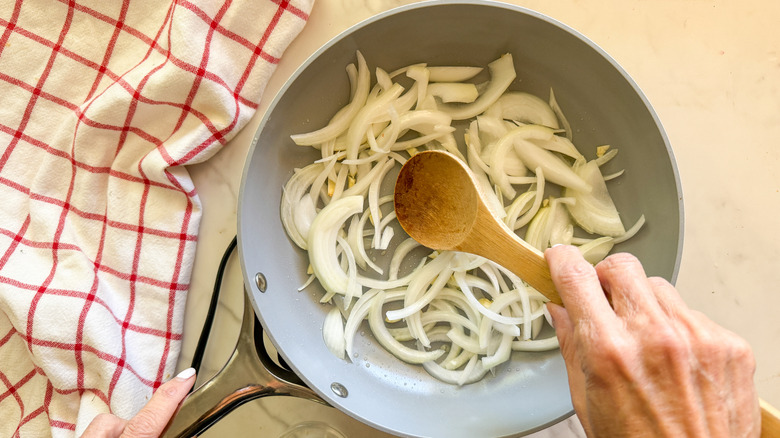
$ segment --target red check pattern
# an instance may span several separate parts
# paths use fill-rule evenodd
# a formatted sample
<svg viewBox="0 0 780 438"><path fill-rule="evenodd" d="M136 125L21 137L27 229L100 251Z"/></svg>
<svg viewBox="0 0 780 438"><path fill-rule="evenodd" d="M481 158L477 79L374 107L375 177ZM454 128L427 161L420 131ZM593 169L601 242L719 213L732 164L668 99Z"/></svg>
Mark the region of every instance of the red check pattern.
<svg viewBox="0 0 780 438"><path fill-rule="evenodd" d="M7 0L0 5L0 287L0 437L77 436L98 413L109 412L129 419L173 372L180 349L183 314L196 245L201 206L185 165L207 160L243 127L257 108L263 90L283 51L306 23L314 0L254 0L250 1L142 0Z"/></svg>

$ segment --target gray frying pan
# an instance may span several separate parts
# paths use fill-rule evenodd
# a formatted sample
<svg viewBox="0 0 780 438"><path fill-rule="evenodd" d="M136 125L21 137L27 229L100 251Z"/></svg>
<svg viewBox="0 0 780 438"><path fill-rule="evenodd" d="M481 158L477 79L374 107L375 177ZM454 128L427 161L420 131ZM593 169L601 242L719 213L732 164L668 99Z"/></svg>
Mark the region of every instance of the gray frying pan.
<svg viewBox="0 0 780 438"><path fill-rule="evenodd" d="M644 213L648 223L636 237L617 248L637 254L649 274L675 280L681 255L683 220L681 189L671 149L661 126L645 97L624 71L598 47L574 31L540 14L507 4L484 1L436 1L405 6L374 17L351 28L318 50L289 80L270 107L259 128L246 163L239 203L239 250L249 302L244 330L252 333L252 310L295 375L287 374L273 367L263 371L244 332L234 357L215 380L204 385L184 405L171 435L193 433L245 400L266 395L294 395L326 402L355 418L386 432L403 436L496 437L529 434L572 415L565 368L559 352L515 353L510 361L478 383L458 387L436 381L421 368L400 362L375 344L368 329L356 341L357 356L346 362L333 356L324 345L321 329L326 309L318 302L323 290L315 283L301 293L296 289L306 281L307 255L288 240L279 218L281 188L295 169L317 159L317 152L294 145L288 136L320 128L349 98L349 83L344 70L360 49L371 68L379 66L388 71L420 61L433 65L485 65L507 51L513 54L519 77L512 87L546 97L551 86L573 126L575 142L586 156L595 157L595 147L607 143L621 150L610 170L626 169L626 174L609 187L627 225Z"/></svg>

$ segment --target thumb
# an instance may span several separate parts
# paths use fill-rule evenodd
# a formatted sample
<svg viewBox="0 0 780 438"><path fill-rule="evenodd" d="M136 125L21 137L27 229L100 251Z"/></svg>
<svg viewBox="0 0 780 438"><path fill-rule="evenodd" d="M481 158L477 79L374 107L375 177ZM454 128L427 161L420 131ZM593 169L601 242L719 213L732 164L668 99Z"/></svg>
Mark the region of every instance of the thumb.
<svg viewBox="0 0 780 438"><path fill-rule="evenodd" d="M163 384L156 390L147 404L128 422L120 438L146 438L159 437L163 432L195 381L195 371L192 367L181 372L174 378Z"/></svg>

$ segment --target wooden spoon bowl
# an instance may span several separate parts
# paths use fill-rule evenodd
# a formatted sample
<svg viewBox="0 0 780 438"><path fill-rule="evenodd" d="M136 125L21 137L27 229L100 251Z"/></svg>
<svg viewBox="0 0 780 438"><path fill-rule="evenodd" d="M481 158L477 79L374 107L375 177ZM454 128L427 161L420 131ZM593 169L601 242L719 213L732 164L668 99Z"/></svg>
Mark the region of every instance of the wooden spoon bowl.
<svg viewBox="0 0 780 438"><path fill-rule="evenodd" d="M402 228L413 238L424 246L438 250L452 250L466 252L484 257L499 264L517 275L556 304L563 304L551 280L548 265L542 253L521 239L489 210L477 182L469 168L453 154L442 151L425 151L415 155L404 164L396 182L394 196L395 211Z"/></svg>

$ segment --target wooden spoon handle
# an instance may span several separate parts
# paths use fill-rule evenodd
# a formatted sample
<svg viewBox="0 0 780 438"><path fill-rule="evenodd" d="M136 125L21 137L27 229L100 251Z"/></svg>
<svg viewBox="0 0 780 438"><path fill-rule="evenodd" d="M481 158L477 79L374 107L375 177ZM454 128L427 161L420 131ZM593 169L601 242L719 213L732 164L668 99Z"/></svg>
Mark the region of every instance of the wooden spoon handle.
<svg viewBox="0 0 780 438"><path fill-rule="evenodd" d="M761 438L780 438L780 411L762 399L760 399L761 415Z"/></svg>
<svg viewBox="0 0 780 438"><path fill-rule="evenodd" d="M514 273L554 303L562 305L562 301L551 279L549 267L542 253L538 250L523 240L497 220L484 206L479 212L481 216L478 220L481 226L472 228L469 238L464 241L464 245L454 249L483 256L495 262Z"/></svg>
<svg viewBox="0 0 780 438"><path fill-rule="evenodd" d="M524 241L517 237L503 235L501 245L498 245L493 254L494 260L517 275L555 304L562 305L562 301L552 281L549 267L543 255Z"/></svg>

